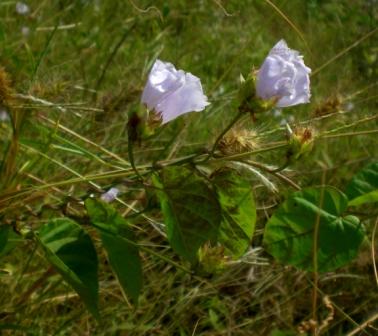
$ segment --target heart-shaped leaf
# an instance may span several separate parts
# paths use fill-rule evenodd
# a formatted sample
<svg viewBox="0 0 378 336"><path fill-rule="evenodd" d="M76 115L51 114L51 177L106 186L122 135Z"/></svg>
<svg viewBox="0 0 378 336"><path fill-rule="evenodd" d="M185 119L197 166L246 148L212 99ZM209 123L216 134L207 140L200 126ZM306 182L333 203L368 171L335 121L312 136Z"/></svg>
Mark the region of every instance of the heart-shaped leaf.
<svg viewBox="0 0 378 336"><path fill-rule="evenodd" d="M349 206L358 206L362 204L367 203L378 202L378 161L368 165L362 169L355 175L347 186L346 193L349 199Z"/></svg>
<svg viewBox="0 0 378 336"><path fill-rule="evenodd" d="M249 246L254 232L256 217L256 208L254 200L253 191L248 180L244 178L234 170L222 170L218 171L213 175L212 180L215 186L220 204L222 209L222 220L219 231L219 241L225 246L228 251L234 258L238 258L244 254Z"/></svg>
<svg viewBox="0 0 378 336"><path fill-rule="evenodd" d="M346 264L356 256L360 245L364 238L364 231L359 219L353 216L342 216L348 205L348 199L343 193L332 187L309 188L292 194L275 212L266 225L264 237L264 244L268 252L274 256L280 262L293 265L304 270L313 271L314 235L316 222L318 222L317 253L317 268L319 272L331 271Z"/></svg>
<svg viewBox="0 0 378 336"><path fill-rule="evenodd" d="M167 167L161 170L159 177L154 175L153 182L158 191L157 191L165 221L168 239L173 249L184 258L194 264L198 258L197 253L199 248L207 241L215 241L217 237L221 218L221 210L216 194L210 187L206 179L197 175L189 169L184 167Z"/></svg>

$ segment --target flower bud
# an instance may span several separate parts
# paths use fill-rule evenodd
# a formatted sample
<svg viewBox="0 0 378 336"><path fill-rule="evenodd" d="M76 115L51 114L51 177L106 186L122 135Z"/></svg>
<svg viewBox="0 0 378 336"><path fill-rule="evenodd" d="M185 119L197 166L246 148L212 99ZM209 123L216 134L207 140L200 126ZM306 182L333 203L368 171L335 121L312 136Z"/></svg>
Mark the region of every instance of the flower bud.
<svg viewBox="0 0 378 336"><path fill-rule="evenodd" d="M315 117L320 117L322 116L340 112L343 108L343 103L344 101L341 95L337 94L336 94L329 97L324 101L319 104L315 109L313 113Z"/></svg>
<svg viewBox="0 0 378 336"><path fill-rule="evenodd" d="M287 152L287 159L290 161L295 161L311 152L313 148L314 140L314 132L311 128L307 127L298 127L294 128L294 132L290 127L289 124L286 124L288 137L288 142L289 148Z"/></svg>
<svg viewBox="0 0 378 336"><path fill-rule="evenodd" d="M256 149L258 147L257 134L254 130L236 129L229 132L223 137L219 143L219 149L223 154L228 155L238 154Z"/></svg>
<svg viewBox="0 0 378 336"><path fill-rule="evenodd" d="M199 253L199 262L200 260L199 268L199 272L205 275L209 275L216 274L221 272L225 269L227 260L228 259L224 254L224 246L211 246L208 244L206 244L200 248Z"/></svg>

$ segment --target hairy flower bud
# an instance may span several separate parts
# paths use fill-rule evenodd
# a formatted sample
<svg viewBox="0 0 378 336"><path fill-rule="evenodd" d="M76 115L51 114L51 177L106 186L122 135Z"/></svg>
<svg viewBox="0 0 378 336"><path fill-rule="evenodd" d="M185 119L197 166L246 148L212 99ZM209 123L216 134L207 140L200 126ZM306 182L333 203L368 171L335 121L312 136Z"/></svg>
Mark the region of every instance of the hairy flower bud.
<svg viewBox="0 0 378 336"><path fill-rule="evenodd" d="M223 137L219 143L219 149L223 154L228 155L238 154L256 149L258 146L258 136L256 131L253 130L237 129L229 132Z"/></svg>
<svg viewBox="0 0 378 336"><path fill-rule="evenodd" d="M158 115L162 118L162 123L164 124L174 119L183 114L193 111L199 112L203 110L206 106L210 104L203 92L202 86L199 78L182 70L177 70L172 64L156 60L151 70L141 99L142 103L146 104L149 110L155 110Z"/></svg>
<svg viewBox="0 0 378 336"><path fill-rule="evenodd" d="M307 154L313 149L314 139L314 130L308 127L297 127L292 130L287 123L288 137L288 142L289 148L287 152L287 157L289 161L294 161Z"/></svg>
<svg viewBox="0 0 378 336"><path fill-rule="evenodd" d="M319 117L342 111L343 107L344 100L342 96L338 94L334 94L329 97L324 101L319 104L315 109L313 113L315 117Z"/></svg>
<svg viewBox="0 0 378 336"><path fill-rule="evenodd" d="M220 273L226 268L226 264L230 257L225 256L224 246L211 246L208 244L206 244L199 249L199 260L200 262L197 271L203 275L211 275Z"/></svg>

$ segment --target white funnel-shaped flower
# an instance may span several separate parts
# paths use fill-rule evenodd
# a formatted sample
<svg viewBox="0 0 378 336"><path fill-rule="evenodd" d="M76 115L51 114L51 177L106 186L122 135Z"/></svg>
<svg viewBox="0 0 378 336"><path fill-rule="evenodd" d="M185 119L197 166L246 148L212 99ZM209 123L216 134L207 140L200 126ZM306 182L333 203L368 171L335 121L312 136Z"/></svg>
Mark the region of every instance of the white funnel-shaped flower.
<svg viewBox="0 0 378 336"><path fill-rule="evenodd" d="M175 68L171 63L164 62L156 60L149 74L147 82L142 95L141 101L147 106L149 110L155 110L158 115L162 117L162 123L164 124L174 119L183 114L194 111L198 112L203 110L206 106L210 104L203 92L202 86L199 78L191 74Z"/></svg>

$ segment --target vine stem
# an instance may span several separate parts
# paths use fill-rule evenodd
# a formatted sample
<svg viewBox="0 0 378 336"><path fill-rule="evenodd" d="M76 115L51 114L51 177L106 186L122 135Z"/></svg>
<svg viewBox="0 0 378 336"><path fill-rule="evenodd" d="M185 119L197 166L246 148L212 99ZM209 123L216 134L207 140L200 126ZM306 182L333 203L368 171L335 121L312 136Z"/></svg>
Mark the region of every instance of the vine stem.
<svg viewBox="0 0 378 336"><path fill-rule="evenodd" d="M143 179L142 175L141 175L136 167L134 159L133 142L131 139L128 139L128 145L127 143L128 149L128 156L130 164L133 170L137 176L140 181L143 181Z"/></svg>

